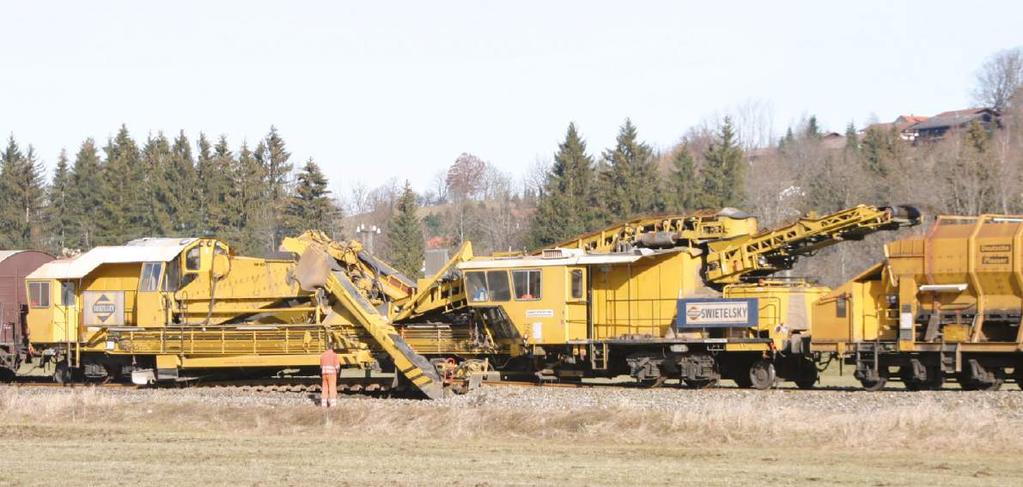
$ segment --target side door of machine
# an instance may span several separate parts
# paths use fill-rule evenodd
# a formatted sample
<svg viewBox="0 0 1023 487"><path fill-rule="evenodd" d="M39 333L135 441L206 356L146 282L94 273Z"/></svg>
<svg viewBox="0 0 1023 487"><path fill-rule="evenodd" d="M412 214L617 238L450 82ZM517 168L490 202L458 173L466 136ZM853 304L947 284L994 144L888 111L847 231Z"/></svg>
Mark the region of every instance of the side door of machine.
<svg viewBox="0 0 1023 487"><path fill-rule="evenodd" d="M136 298L136 325L142 327L163 326L167 324L167 316L166 301L161 290L161 284L164 278L164 270L165 266L163 262L145 262L142 266Z"/></svg>
<svg viewBox="0 0 1023 487"><path fill-rule="evenodd" d="M584 340L590 337L590 326L588 300L586 268L581 266L577 267L571 266L566 268L565 279L565 304L564 317L567 333L566 340Z"/></svg>
<svg viewBox="0 0 1023 487"><path fill-rule="evenodd" d="M70 280L59 281L59 294L54 311L53 319L57 327L72 332L69 336L73 337L77 336L79 327L79 309L77 301L78 290L76 281Z"/></svg>

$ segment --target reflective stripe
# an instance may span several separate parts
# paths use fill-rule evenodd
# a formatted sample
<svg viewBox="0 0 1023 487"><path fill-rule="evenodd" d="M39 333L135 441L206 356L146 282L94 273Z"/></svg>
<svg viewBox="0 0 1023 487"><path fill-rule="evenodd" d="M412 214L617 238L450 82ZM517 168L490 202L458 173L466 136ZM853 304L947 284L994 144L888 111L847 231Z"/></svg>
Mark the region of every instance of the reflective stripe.
<svg viewBox="0 0 1023 487"><path fill-rule="evenodd" d="M337 374L338 372L338 367L325 366L321 368L321 373L324 374Z"/></svg>

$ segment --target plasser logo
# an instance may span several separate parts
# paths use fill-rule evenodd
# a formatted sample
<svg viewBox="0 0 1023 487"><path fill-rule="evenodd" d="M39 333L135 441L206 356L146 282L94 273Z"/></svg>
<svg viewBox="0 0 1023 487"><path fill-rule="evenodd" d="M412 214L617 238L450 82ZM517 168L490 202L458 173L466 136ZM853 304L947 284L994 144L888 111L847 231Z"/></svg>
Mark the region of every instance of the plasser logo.
<svg viewBox="0 0 1023 487"><path fill-rule="evenodd" d="M83 291L83 323L87 326L124 326L125 322L124 309L124 291L117 291L106 290L102 291Z"/></svg>
<svg viewBox="0 0 1023 487"><path fill-rule="evenodd" d="M116 304L105 294L102 294L92 306L92 312L101 322L106 323L109 318L113 315L117 308Z"/></svg>

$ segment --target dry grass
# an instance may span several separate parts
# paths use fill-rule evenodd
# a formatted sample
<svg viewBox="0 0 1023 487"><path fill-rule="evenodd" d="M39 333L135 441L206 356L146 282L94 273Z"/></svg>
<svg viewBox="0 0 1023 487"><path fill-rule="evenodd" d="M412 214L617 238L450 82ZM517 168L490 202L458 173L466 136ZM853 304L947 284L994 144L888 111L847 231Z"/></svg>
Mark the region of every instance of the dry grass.
<svg viewBox="0 0 1023 487"><path fill-rule="evenodd" d="M693 445L744 445L763 446L790 444L814 447L928 449L935 447L992 451L1023 448L1023 418L1016 408L1018 392L997 393L1013 400L1003 404L989 396L982 401L971 400L984 395L953 392L915 395L911 403L884 406L870 404L884 396L866 393L844 393L862 402L853 407L831 398L842 393L701 391L699 401L680 401L669 409L651 407L639 390L599 402L596 407L563 407L577 391L484 391L476 395L437 403L427 401L344 398L338 407L324 412L311 401L289 397L263 402L230 394L223 397L172 391L144 391L151 397L126 403L126 393L86 387L49 394L15 388L0 389L0 424L106 423L147 425L163 429L279 435L332 434L391 435L452 440L483 439L599 439L629 444L683 439ZM528 394L544 394L532 407L518 407Z"/></svg>
<svg viewBox="0 0 1023 487"><path fill-rule="evenodd" d="M1023 424L1018 405L1021 393L965 394L954 391L921 394L824 392L664 391L493 389L440 402L343 398L339 407L324 413L307 398L200 391L132 391L0 388L0 427L20 441L12 453L0 458L0 467L14 483L52 483L50 473L63 470L74 473L61 482L88 484L116 479L120 483L167 481L186 483L306 483L310 482L431 484L445 482L457 484L697 484L724 485L739 482L803 485L808 482L874 484L1004 485L1023 482L1023 474L1013 453L1023 446Z"/></svg>

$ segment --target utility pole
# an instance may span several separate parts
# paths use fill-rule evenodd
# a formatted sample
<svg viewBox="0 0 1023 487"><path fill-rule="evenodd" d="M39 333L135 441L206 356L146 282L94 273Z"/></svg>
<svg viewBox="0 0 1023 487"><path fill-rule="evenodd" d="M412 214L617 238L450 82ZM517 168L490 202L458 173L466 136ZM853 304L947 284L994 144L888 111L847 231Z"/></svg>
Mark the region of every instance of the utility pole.
<svg viewBox="0 0 1023 487"><path fill-rule="evenodd" d="M367 247L370 254L375 254L374 249L374 235L379 235L382 231L375 225L359 224L355 230L357 234L366 235L365 239L368 243Z"/></svg>

